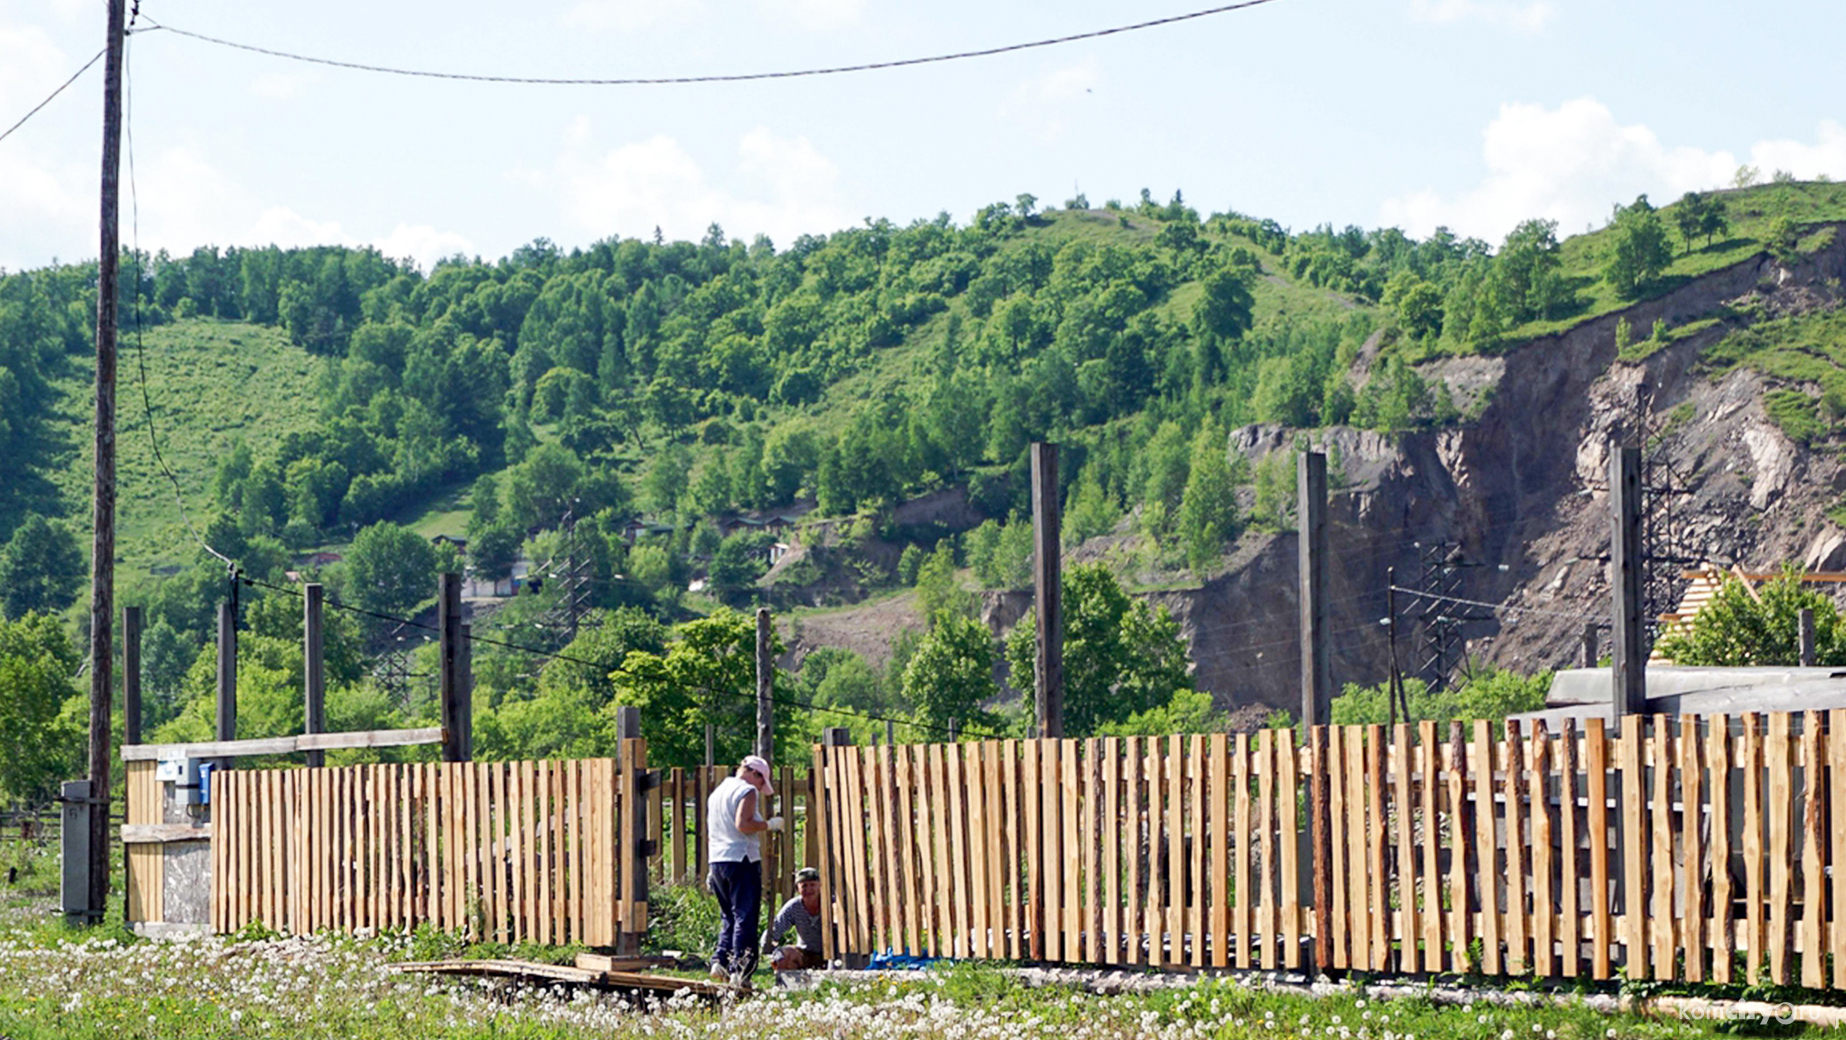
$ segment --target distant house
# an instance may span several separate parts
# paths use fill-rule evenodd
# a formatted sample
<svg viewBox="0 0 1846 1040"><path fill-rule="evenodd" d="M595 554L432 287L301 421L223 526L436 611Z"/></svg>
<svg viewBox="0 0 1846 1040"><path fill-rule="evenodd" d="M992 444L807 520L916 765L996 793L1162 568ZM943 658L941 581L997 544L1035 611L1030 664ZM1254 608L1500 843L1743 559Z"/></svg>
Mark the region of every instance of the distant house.
<svg viewBox="0 0 1846 1040"><path fill-rule="evenodd" d="M308 554L300 562L309 567L323 567L342 562L343 556L338 553L321 551Z"/></svg>
<svg viewBox="0 0 1846 1040"><path fill-rule="evenodd" d="M467 539L446 534L437 534L430 539L435 546L450 545L458 552L466 554Z"/></svg>
<svg viewBox="0 0 1846 1040"><path fill-rule="evenodd" d="M522 557L515 560L508 574L495 579L484 579L470 573L463 586L463 598L507 598L519 595L528 583L531 566L531 560Z"/></svg>
<svg viewBox="0 0 1846 1040"><path fill-rule="evenodd" d="M641 538L653 537L673 533L674 529L671 525L649 522L636 517L624 524L621 530L621 535L626 545L632 546Z"/></svg>

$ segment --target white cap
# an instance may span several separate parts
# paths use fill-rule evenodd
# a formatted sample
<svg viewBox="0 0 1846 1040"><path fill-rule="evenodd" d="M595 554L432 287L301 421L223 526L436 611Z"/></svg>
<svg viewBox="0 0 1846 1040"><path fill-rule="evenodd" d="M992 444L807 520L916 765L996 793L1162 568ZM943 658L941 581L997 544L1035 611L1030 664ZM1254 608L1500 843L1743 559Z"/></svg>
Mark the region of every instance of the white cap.
<svg viewBox="0 0 1846 1040"><path fill-rule="evenodd" d="M764 785L763 789L766 794L773 795L772 773L769 764L762 757L755 755L747 755L741 761L740 766L755 771L764 778Z"/></svg>

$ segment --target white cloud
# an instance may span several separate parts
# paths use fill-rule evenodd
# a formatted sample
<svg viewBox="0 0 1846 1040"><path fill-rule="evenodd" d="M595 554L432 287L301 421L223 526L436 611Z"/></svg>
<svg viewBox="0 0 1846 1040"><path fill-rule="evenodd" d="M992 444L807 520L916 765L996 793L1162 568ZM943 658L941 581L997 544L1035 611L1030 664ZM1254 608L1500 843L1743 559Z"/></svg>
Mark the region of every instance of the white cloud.
<svg viewBox="0 0 1846 1040"><path fill-rule="evenodd" d="M636 31L676 22L683 22L703 13L705 9L702 0L581 0L562 17L565 24L595 31Z"/></svg>
<svg viewBox="0 0 1846 1040"><path fill-rule="evenodd" d="M1100 73L1095 57L1090 57L1079 63L1060 68L1018 84L1001 107L1001 115L1026 124L1037 137L1048 142L1060 137L1066 128L1066 118L1074 104L1079 103L1100 81Z"/></svg>
<svg viewBox="0 0 1846 1040"><path fill-rule="evenodd" d="M591 234L649 237L656 226L670 239L700 239L713 221L723 226L728 236L748 240L760 232L785 245L803 233L827 233L855 222L838 195L839 168L804 137L778 137L766 128L756 128L739 139L735 171L717 183L679 140L661 135L594 154L588 120L579 118L567 130L556 173L569 217Z"/></svg>
<svg viewBox="0 0 1846 1040"><path fill-rule="evenodd" d="M1480 21L1527 33L1541 32L1556 14L1555 5L1547 0L1536 0L1526 3L1516 3L1509 0L1411 0L1410 13L1414 20L1436 23L1452 23L1464 21Z"/></svg>
<svg viewBox="0 0 1846 1040"><path fill-rule="evenodd" d="M785 19L811 30L830 30L852 24L859 20L865 9L864 0L758 0L759 5L765 14L774 19Z"/></svg>
<svg viewBox="0 0 1846 1040"><path fill-rule="evenodd" d="M1606 106L1587 96L1550 109L1539 105L1505 104L1484 132L1483 155L1488 173L1478 186L1448 198L1430 189L1387 200L1382 207L1383 223L1399 225L1411 234L1425 235L1438 226L1447 226L1458 233L1496 241L1521 220L1536 217L1558 220L1562 231L1574 232L1607 219L1613 203L1626 203L1642 192L1652 195L1656 202L1669 201L1685 191L1726 185L1739 164L1731 152L1665 146L1646 125L1620 125ZM1833 176L1846 172L1846 137L1834 123L1822 127L1822 144L1812 147L1777 141L1778 154L1801 149L1798 161L1808 170L1834 156Z"/></svg>
<svg viewBox="0 0 1846 1040"><path fill-rule="evenodd" d="M473 256L477 251L471 240L458 233L440 231L429 225L399 224L391 233L372 242L386 257L396 259L409 258L415 260L424 271L429 271L438 260L458 254Z"/></svg>
<svg viewBox="0 0 1846 1040"><path fill-rule="evenodd" d="M1817 128L1817 142L1811 144L1785 139L1759 142L1752 146L1750 164L1759 168L1763 177L1768 178L1775 170L1786 170L1801 179L1814 179L1823 174L1835 179L1846 177L1846 128L1834 120L1823 120Z"/></svg>

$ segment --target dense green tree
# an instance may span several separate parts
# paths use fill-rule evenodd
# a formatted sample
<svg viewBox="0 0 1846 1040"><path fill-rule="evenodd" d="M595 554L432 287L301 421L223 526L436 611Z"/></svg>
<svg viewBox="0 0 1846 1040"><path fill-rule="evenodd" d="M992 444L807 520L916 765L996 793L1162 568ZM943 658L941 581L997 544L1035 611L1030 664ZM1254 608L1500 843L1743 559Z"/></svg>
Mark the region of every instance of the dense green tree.
<svg viewBox="0 0 1846 1040"><path fill-rule="evenodd" d="M1175 691L1193 689L1185 643L1177 623L1164 607L1155 609L1126 595L1113 575L1100 564L1078 564L1066 572L1062 589L1064 616L1064 719L1066 736L1090 736L1106 725L1170 703ZM1006 654L1014 687L1031 689L1037 639L1030 613L1018 623L1006 642Z"/></svg>
<svg viewBox="0 0 1846 1040"><path fill-rule="evenodd" d="M754 745L755 653L755 625L753 617L723 607L708 617L678 625L664 653L633 650L611 676L615 689L612 704L641 707L642 735L649 743L650 761L662 765L694 765L703 762L705 723L717 722L716 751L719 762L735 762ZM771 762L806 757L786 705L786 693L776 709L777 752ZM774 655L783 652L778 636L771 645ZM780 672L777 683L787 684Z"/></svg>
<svg viewBox="0 0 1846 1040"><path fill-rule="evenodd" d="M64 525L47 521L43 516L35 514L14 530L0 551L0 604L6 618L17 619L30 612L57 613L72 603L87 572L85 559L75 537Z"/></svg>
<svg viewBox="0 0 1846 1040"><path fill-rule="evenodd" d="M1673 212L1674 223L1680 233L1687 252L1691 251L1694 237L1703 235L1708 247L1714 237L1729 230L1727 207L1722 196L1714 192L1689 191L1680 199Z"/></svg>
<svg viewBox="0 0 1846 1040"><path fill-rule="evenodd" d="M73 680L80 658L55 617L33 613L14 619L0 619L0 798L40 803L55 795L58 782L78 773L84 734L59 716L65 701L78 694Z"/></svg>
<svg viewBox="0 0 1846 1040"><path fill-rule="evenodd" d="M1618 207L1612 229L1609 257L1604 268L1604 279L1622 296L1632 298L1641 294L1671 263L1672 256L1665 226L1658 213L1643 193L1630 206Z"/></svg>
<svg viewBox="0 0 1846 1040"><path fill-rule="evenodd" d="M915 582L919 606L925 617L933 623L936 618L951 615L964 617L973 615L975 608L974 596L962 587L956 570L953 548L945 540L919 562Z"/></svg>
<svg viewBox="0 0 1846 1040"><path fill-rule="evenodd" d="M437 585L435 550L429 541L408 528L389 522L380 522L360 530L345 558L349 589L357 605L372 611L397 616L405 615L435 594Z"/></svg>
<svg viewBox="0 0 1846 1040"><path fill-rule="evenodd" d="M1513 321L1561 317L1574 303L1574 296L1561 274L1560 245L1556 237L1557 221L1533 219L1519 223L1507 236L1494 263L1496 289Z"/></svg>
<svg viewBox="0 0 1846 1040"><path fill-rule="evenodd" d="M1799 663L1799 612L1805 608L1814 612L1816 663L1825 666L1846 665L1846 628L1831 597L1801 583L1798 570L1791 567L1778 577L1761 585L1754 595L1740 580L1728 579L1694 617L1688 629L1663 633L1658 646L1659 653L1677 664L1691 666L1791 666Z"/></svg>
<svg viewBox="0 0 1846 1040"><path fill-rule="evenodd" d="M913 705L918 721L938 736L947 731L950 719L957 720L962 732L973 735L991 731L994 719L981 707L998 693L993 680L993 637L981 622L961 614L941 613L931 618L931 626L903 671L904 698Z"/></svg>
<svg viewBox="0 0 1846 1040"><path fill-rule="evenodd" d="M1399 718L1400 722L1432 721L1442 723L1457 720L1499 720L1513 714L1543 709L1551 680L1549 671L1528 677L1504 670L1486 669L1432 693L1421 678L1405 678L1404 688L1409 707L1409 718ZM1330 719L1336 725L1384 725L1391 715L1387 684L1367 688L1349 682L1341 694L1332 700Z"/></svg>
<svg viewBox="0 0 1846 1040"><path fill-rule="evenodd" d="M1185 553L1187 564L1195 573L1203 573L1222 557L1226 544L1238 533L1239 515L1233 472L1229 464L1225 435L1208 427L1194 438L1188 478L1177 517L1176 534Z"/></svg>

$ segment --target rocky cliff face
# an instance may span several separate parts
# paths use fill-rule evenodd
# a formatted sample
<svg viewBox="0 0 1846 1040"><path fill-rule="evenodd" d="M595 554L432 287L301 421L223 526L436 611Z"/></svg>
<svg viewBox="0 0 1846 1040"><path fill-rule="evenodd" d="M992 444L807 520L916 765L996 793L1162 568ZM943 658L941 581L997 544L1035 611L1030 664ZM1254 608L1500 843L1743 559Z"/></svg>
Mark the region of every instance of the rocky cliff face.
<svg viewBox="0 0 1846 1040"><path fill-rule="evenodd" d="M1735 304L1755 302L1755 314L1785 314L1840 306L1846 237L1837 227L1831 246L1786 266L1764 255L1696 279L1671 294L1525 344L1501 357L1453 359L1426 366L1424 377L1445 379L1458 400L1477 401L1477 420L1453 429L1400 435L1338 429L1314 436L1332 463L1331 592L1335 682L1380 682L1389 672L1385 628L1387 569L1395 567L1399 586L1417 586L1424 547L1447 542L1460 546L1453 595L1497 607L1450 604L1461 630L1469 656L1527 672L1575 663L1585 621L1608 618L1609 501L1605 485L1610 443L1646 440L1651 483L1671 480L1677 493L1666 496L1679 551L1687 557L1766 570L1792 558L1814 568L1846 567L1846 536L1824 517L1846 483L1839 459L1792 443L1763 413L1763 379L1745 369L1714 379L1694 368L1700 352L1739 325ZM1197 590L1154 594L1181 620L1193 645L1198 681L1226 706L1299 704L1295 535L1246 536L1226 573ZM1676 327L1715 316L1721 320L1634 363L1618 360L1615 341L1618 318L1643 335L1658 317ZM1252 426L1234 434L1233 445L1254 460L1294 445L1293 431ZM1405 622L1398 645L1407 674L1416 674L1424 647L1422 627ZM1418 614L1425 602L1400 594L1400 619Z"/></svg>

